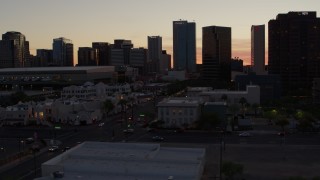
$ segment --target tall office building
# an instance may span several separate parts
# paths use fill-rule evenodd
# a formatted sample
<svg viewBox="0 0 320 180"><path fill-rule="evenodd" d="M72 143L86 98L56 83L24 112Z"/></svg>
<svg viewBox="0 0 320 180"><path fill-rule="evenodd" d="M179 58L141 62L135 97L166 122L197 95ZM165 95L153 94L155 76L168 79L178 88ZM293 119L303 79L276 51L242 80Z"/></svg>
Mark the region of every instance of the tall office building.
<svg viewBox="0 0 320 180"><path fill-rule="evenodd" d="M148 36L148 70L150 70L150 72L155 72L159 73L160 71L160 63L162 52L162 37L158 36Z"/></svg>
<svg viewBox="0 0 320 180"><path fill-rule="evenodd" d="M73 45L71 40L61 37L53 40L53 62L55 66L72 66L74 65L73 58Z"/></svg>
<svg viewBox="0 0 320 180"><path fill-rule="evenodd" d="M26 67L28 63L28 59L30 55L29 48L29 43L26 39L24 35L19 32L15 32L11 31L6 33L2 35L2 39L0 42L0 68L7 68L22 67Z"/></svg>
<svg viewBox="0 0 320 180"><path fill-rule="evenodd" d="M196 70L196 26L195 22L179 21L173 21L173 68L176 70L185 70L190 73L195 72Z"/></svg>
<svg viewBox="0 0 320 180"><path fill-rule="evenodd" d="M93 42L92 45L93 48L96 49L97 49L98 55L98 65L101 66L105 66L110 65L110 44L106 42Z"/></svg>
<svg viewBox="0 0 320 180"><path fill-rule="evenodd" d="M258 75L266 74L265 73L265 25L253 25L251 28L251 64L253 71L254 72Z"/></svg>
<svg viewBox="0 0 320 180"><path fill-rule="evenodd" d="M168 72L171 68L171 55L169 54L167 54L166 50L163 50L162 52L160 61L159 66L159 70L160 74L167 74Z"/></svg>
<svg viewBox="0 0 320 180"><path fill-rule="evenodd" d="M284 93L297 88L311 88L313 77L320 77L320 18L316 18L316 12L290 12L286 14L278 14L275 20L270 20L268 24L269 30L269 60L268 64L269 74L279 74L281 78Z"/></svg>
<svg viewBox="0 0 320 180"><path fill-rule="evenodd" d="M78 66L97 66L98 64L98 50L94 48L88 47L79 47L78 52Z"/></svg>
<svg viewBox="0 0 320 180"><path fill-rule="evenodd" d="M43 67L52 66L53 64L53 51L49 49L37 49L37 53L36 56L38 61L37 66Z"/></svg>
<svg viewBox="0 0 320 180"><path fill-rule="evenodd" d="M207 26L209 27L203 27L202 30L203 34L202 35L202 74L202 78L206 80L218 80L230 82L231 78L231 69L230 65L231 61L231 27Z"/></svg>
<svg viewBox="0 0 320 180"><path fill-rule="evenodd" d="M133 45L131 41L132 40L116 39L114 41L113 47L111 48L116 49L122 49L123 51L123 63L125 63L121 65L129 65L130 63L130 54L132 47L133 49Z"/></svg>
<svg viewBox="0 0 320 180"><path fill-rule="evenodd" d="M153 60L159 61L160 58L162 53L162 37L160 36L148 36L148 56L150 61L155 61Z"/></svg>

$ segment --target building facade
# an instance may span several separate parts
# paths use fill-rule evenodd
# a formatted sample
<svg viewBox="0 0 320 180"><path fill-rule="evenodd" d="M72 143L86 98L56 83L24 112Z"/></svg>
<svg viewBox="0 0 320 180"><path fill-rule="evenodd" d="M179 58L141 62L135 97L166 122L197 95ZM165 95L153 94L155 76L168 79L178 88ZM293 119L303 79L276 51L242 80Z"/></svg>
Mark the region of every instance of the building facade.
<svg viewBox="0 0 320 180"><path fill-rule="evenodd" d="M265 74L265 25L255 25L251 26L251 65L253 69L253 73L254 72L259 75L264 74Z"/></svg>
<svg viewBox="0 0 320 180"><path fill-rule="evenodd" d="M206 80L214 80L231 81L231 69L230 65L231 61L231 27L207 26L202 28L203 33L202 44L202 78Z"/></svg>
<svg viewBox="0 0 320 180"><path fill-rule="evenodd" d="M43 67L52 66L53 64L53 50L47 49L37 49L37 51L36 56L39 62L39 66L37 67Z"/></svg>
<svg viewBox="0 0 320 180"><path fill-rule="evenodd" d="M86 47L79 47L78 54L78 66L97 66L99 64L98 59L98 50L94 48Z"/></svg>
<svg viewBox="0 0 320 180"><path fill-rule="evenodd" d="M200 104L203 102L197 98L170 98L168 99L164 99L163 101L159 102L157 106L158 108L158 120L163 121L164 123L163 127L172 128L182 128L187 127L191 125L196 121L199 120L201 113L201 108Z"/></svg>
<svg viewBox="0 0 320 180"><path fill-rule="evenodd" d="M196 71L196 24L195 22L191 22L185 21L179 20L181 21L173 21L173 68L176 70L185 70L189 73L192 73Z"/></svg>
<svg viewBox="0 0 320 180"><path fill-rule="evenodd" d="M317 19L316 12L290 12L286 14L278 14L276 19L270 20L268 24L269 34L269 60L268 64L269 74L276 74L280 75L284 93L299 88L304 88L311 89L313 78L320 76L320 33L320 18Z"/></svg>
<svg viewBox="0 0 320 180"><path fill-rule="evenodd" d="M11 31L2 35L2 39L0 42L0 68L12 68L23 67L27 67L28 61L30 55L29 48L29 43L26 39L24 35L19 32L15 32Z"/></svg>
<svg viewBox="0 0 320 180"><path fill-rule="evenodd" d="M92 48L96 49L97 51L98 65L101 66L105 66L110 65L110 44L106 42L93 42L92 44Z"/></svg>
<svg viewBox="0 0 320 180"><path fill-rule="evenodd" d="M74 65L73 58L73 45L71 40L63 37L58 38L54 39L53 40L53 60L54 66L72 66Z"/></svg>

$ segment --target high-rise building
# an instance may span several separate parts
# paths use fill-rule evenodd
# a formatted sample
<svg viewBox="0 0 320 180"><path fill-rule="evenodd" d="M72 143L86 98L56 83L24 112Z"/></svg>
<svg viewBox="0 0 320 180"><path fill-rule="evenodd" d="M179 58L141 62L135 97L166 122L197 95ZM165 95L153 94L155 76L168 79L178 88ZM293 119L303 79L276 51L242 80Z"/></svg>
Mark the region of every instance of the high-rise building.
<svg viewBox="0 0 320 180"><path fill-rule="evenodd" d="M149 61L159 61L162 53L162 37L160 36L148 36L148 53Z"/></svg>
<svg viewBox="0 0 320 180"><path fill-rule="evenodd" d="M124 57L123 62L124 64L122 65L129 65L130 63L130 54L132 47L133 49L133 45L131 41L132 40L116 39L115 38L114 43L112 48L115 49L122 49L123 51L123 59Z"/></svg>
<svg viewBox="0 0 320 180"><path fill-rule="evenodd" d="M181 21L182 20L178 21L173 21L173 68L176 70L185 70L189 73L195 72L196 70L196 26L195 22Z"/></svg>
<svg viewBox="0 0 320 180"><path fill-rule="evenodd" d="M231 69L230 65L231 61L231 27L209 26L207 27L203 27L202 30L203 34L202 35L202 64L203 62L202 69L202 78L206 80L218 80L230 82L231 78Z"/></svg>
<svg viewBox="0 0 320 180"><path fill-rule="evenodd" d="M159 72L162 74L167 74L167 73L171 68L171 55L169 54L167 54L166 50L163 50L161 56L159 64Z"/></svg>
<svg viewBox="0 0 320 180"><path fill-rule="evenodd" d="M50 49L37 49L37 55L36 53L37 59L39 62L36 63L36 66L45 67L54 65L53 64L53 51Z"/></svg>
<svg viewBox="0 0 320 180"><path fill-rule="evenodd" d="M53 40L53 62L55 66L72 66L74 65L73 58L73 45L71 40L61 37Z"/></svg>
<svg viewBox="0 0 320 180"><path fill-rule="evenodd" d="M251 64L253 71L254 72L258 75L266 74L265 73L265 25L252 25L251 30Z"/></svg>
<svg viewBox="0 0 320 180"><path fill-rule="evenodd" d="M316 18L316 12L290 12L286 14L278 14L276 19L270 20L268 24L269 32L269 59L268 64L269 74L279 74L281 78L284 94L290 90L300 88L311 88L313 77L320 77L320 18Z"/></svg>
<svg viewBox="0 0 320 180"><path fill-rule="evenodd" d="M98 50L94 48L88 47L79 47L78 54L78 66L97 66L98 64Z"/></svg>
<svg viewBox="0 0 320 180"><path fill-rule="evenodd" d="M160 36L148 36L148 68L148 72L154 72L159 73L159 69L161 57L162 51L162 37Z"/></svg>
<svg viewBox="0 0 320 180"><path fill-rule="evenodd" d="M92 45L93 48L97 49L98 53L98 65L101 66L105 66L110 65L110 44L106 42L93 42Z"/></svg>
<svg viewBox="0 0 320 180"><path fill-rule="evenodd" d="M30 55L29 48L29 43L26 39L24 35L19 32L15 32L11 31L6 33L2 35L2 39L0 42L0 68L24 67L28 66L28 59Z"/></svg>
<svg viewBox="0 0 320 180"><path fill-rule="evenodd" d="M145 67L147 62L147 56L148 50L144 48L140 47L141 48L135 48L131 49L130 58L130 66L137 68L139 72L139 74L144 74L146 70L145 71Z"/></svg>

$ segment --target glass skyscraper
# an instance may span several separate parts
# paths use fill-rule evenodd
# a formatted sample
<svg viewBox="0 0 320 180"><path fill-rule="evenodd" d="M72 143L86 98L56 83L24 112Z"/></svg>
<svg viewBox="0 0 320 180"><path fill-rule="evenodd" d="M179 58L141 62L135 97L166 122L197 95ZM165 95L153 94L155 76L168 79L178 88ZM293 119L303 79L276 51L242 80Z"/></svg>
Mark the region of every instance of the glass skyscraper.
<svg viewBox="0 0 320 180"><path fill-rule="evenodd" d="M55 66L72 66L74 65L73 58L73 45L71 40L63 37L61 37L53 40L53 62Z"/></svg>
<svg viewBox="0 0 320 180"><path fill-rule="evenodd" d="M189 73L195 72L196 70L196 26L195 22L181 21L173 21L173 66L174 70L185 70Z"/></svg>
<svg viewBox="0 0 320 180"><path fill-rule="evenodd" d="M265 25L252 25L251 30L251 65L253 69L253 73L254 72L259 75L261 75L265 73Z"/></svg>
<svg viewBox="0 0 320 180"><path fill-rule="evenodd" d="M231 27L207 26L202 28L202 59L203 57L202 64L202 78L208 80L220 80L229 82L231 79Z"/></svg>
<svg viewBox="0 0 320 180"><path fill-rule="evenodd" d="M26 67L28 63L29 55L30 57L29 47L29 43L26 39L24 35L19 32L15 32L11 31L2 35L2 39L0 42L0 67L3 68L24 67Z"/></svg>

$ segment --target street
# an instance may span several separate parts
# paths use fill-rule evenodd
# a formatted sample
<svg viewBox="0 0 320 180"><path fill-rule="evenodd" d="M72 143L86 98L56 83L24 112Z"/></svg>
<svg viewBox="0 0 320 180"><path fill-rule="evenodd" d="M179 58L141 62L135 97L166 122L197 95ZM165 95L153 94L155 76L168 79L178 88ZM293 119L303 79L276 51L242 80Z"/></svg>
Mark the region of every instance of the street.
<svg viewBox="0 0 320 180"><path fill-rule="evenodd" d="M207 149L207 161L204 179L212 179L218 175L219 167L219 148L222 139L224 146L223 159L243 163L245 167L245 177L251 179L260 178L259 173L265 176L270 176L262 172L264 168L268 168L280 174L297 173L307 173L311 176L320 174L315 170L313 174L306 170L295 171L291 172L293 164L297 163L301 168L306 168L306 164L313 163L313 168L318 167L318 163L317 159L312 157L317 156L320 148L319 144L320 134L297 133L278 136L276 130L251 130L251 137L240 137L238 132L233 132L229 134L223 134L219 132L201 131L196 131L176 132L173 130L164 130L158 129L153 132L148 132L147 129L142 127L143 123L137 121L141 113L147 112L153 109L153 102L149 102L135 107L133 116L134 120L129 127L135 130L133 133L125 133L122 131L128 128L127 121L119 122L123 118L121 114L106 117L104 121L87 126L65 127L58 129L39 127L2 127L0 132L1 134L0 144L7 147L6 152L0 152L2 158L26 149L31 145L21 144L21 139L25 139L33 136L36 131L39 138L48 140L55 138L61 142L59 151L53 152L48 152L48 147L43 148L40 152L18 159L10 166L0 166L0 179L3 180L15 179L20 180L30 180L41 175L40 164L58 155L64 147L73 147L82 142L87 141L118 142L160 143L164 146L189 147L202 147ZM155 141L151 138L155 136L163 137L163 141ZM132 111L129 108L126 113L127 118L131 116ZM282 167L283 171L279 170L273 170L273 167ZM103 122L102 126L98 125ZM255 163L259 164L258 168Z"/></svg>

